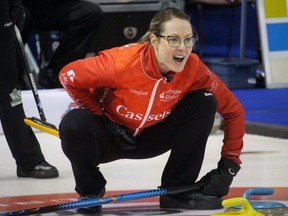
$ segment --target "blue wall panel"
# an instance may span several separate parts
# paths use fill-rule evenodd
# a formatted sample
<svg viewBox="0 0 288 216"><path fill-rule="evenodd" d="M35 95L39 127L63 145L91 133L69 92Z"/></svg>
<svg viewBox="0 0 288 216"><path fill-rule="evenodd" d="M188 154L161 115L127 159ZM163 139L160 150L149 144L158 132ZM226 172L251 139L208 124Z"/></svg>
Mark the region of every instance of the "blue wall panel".
<svg viewBox="0 0 288 216"><path fill-rule="evenodd" d="M269 50L272 51L288 51L288 23L269 23L271 24L267 24L267 32L268 36Z"/></svg>

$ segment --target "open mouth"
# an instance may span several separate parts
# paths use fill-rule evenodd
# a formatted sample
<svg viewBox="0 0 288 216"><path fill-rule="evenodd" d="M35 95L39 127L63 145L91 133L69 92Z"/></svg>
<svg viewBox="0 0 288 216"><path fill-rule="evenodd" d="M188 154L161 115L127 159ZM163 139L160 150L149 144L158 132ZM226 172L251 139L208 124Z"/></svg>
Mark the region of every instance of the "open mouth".
<svg viewBox="0 0 288 216"><path fill-rule="evenodd" d="M177 62L181 63L184 59L184 56L182 56L176 55L178 56L173 56L173 59Z"/></svg>

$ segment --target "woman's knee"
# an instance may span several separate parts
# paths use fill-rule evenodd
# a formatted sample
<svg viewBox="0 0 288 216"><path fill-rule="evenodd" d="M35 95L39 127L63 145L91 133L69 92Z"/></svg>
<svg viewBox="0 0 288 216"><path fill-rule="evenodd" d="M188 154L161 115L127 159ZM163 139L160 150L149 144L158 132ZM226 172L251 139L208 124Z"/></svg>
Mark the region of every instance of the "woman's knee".
<svg viewBox="0 0 288 216"><path fill-rule="evenodd" d="M80 109L74 109L76 110L72 110L65 115L60 123L59 128L59 134L60 136L62 149L66 156L71 159L72 158L76 158L81 152L83 147L84 148L85 148L85 144L87 144L86 138L87 131L89 128L89 122L93 117L90 116L93 115L93 114L86 110Z"/></svg>
<svg viewBox="0 0 288 216"><path fill-rule="evenodd" d="M212 113L214 115L216 112L217 107L217 103L215 98L213 94L207 91L203 90L199 91L196 93L200 95L199 96L198 102L201 106L204 112L208 113Z"/></svg>
<svg viewBox="0 0 288 216"><path fill-rule="evenodd" d="M212 93L209 92L204 90L200 90L198 91L194 91L187 94L179 103L179 104L184 110L187 109L191 109L198 112L209 113L213 113L215 114L217 107L217 103Z"/></svg>
<svg viewBox="0 0 288 216"><path fill-rule="evenodd" d="M77 136L78 133L85 128L85 125L87 128L88 123L86 122L90 121L92 114L88 110L80 109L75 109L73 110L72 110L66 114L65 115L61 121L59 126L59 130L60 138L62 138L64 136L68 136L70 137Z"/></svg>

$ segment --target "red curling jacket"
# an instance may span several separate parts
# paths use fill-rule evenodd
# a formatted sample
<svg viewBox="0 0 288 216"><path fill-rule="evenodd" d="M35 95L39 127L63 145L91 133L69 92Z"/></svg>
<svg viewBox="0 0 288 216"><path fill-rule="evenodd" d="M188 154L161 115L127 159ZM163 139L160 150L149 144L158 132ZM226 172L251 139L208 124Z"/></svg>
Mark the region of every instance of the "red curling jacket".
<svg viewBox="0 0 288 216"><path fill-rule="evenodd" d="M161 74L155 57L153 47L147 43L142 44L131 44L102 51L98 56L88 58L75 61L63 67L59 74L59 78L61 83L67 92L76 103L81 107L89 110L97 115L102 115L102 110L104 110L109 119L123 125L136 136L146 127L148 127L161 121L167 117L173 109L176 103L188 92L203 89L207 90L213 94L217 102L217 111L223 116L224 132L224 137L222 151L222 156L233 160L240 165L241 162L239 158L243 147L244 125L244 112L242 106L231 92L217 76L206 67L196 54L191 53L183 71L179 73L171 72L168 74L174 79L170 82Z"/></svg>

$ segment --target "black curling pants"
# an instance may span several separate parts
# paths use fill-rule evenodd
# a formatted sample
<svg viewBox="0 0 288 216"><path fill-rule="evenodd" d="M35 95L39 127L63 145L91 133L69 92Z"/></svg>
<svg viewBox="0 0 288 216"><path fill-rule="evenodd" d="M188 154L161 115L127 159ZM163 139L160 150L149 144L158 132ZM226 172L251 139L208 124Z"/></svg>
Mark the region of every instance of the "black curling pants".
<svg viewBox="0 0 288 216"><path fill-rule="evenodd" d="M25 168L29 168L33 167L45 159L41 151L40 146L31 128L24 123L24 119L25 115L21 98L21 94L18 82L18 75L16 65L16 50L14 37L13 33L14 25L12 25L8 7L8 0L1 0L0 3L0 118L3 130L11 152L17 164Z"/></svg>
<svg viewBox="0 0 288 216"><path fill-rule="evenodd" d="M97 194L105 186L106 182L98 167L99 164L125 158L130 159L138 159L151 158L159 155L171 150L170 154L162 175L161 186L166 187L186 185L192 184L196 181L201 168L204 156L207 140L214 122L216 107L216 102L213 96L204 91L195 91L188 94L178 102L174 109L168 117L159 123L144 129L137 138L136 144L136 148L132 150L123 150L118 148L113 143L113 139L100 119L87 110L72 110L65 116L60 124L60 136L63 150L71 163L76 183L76 190L80 195Z"/></svg>

